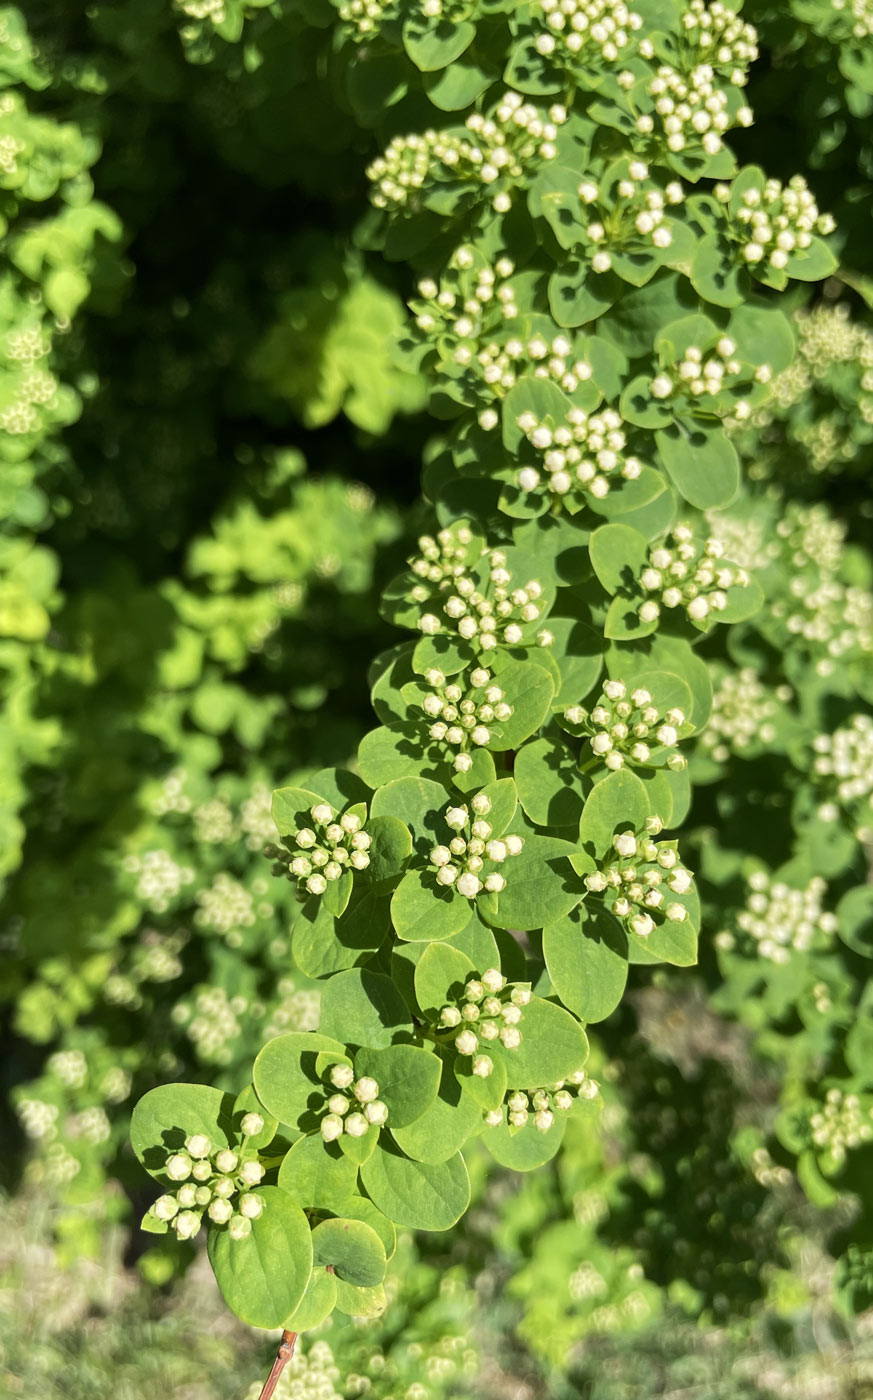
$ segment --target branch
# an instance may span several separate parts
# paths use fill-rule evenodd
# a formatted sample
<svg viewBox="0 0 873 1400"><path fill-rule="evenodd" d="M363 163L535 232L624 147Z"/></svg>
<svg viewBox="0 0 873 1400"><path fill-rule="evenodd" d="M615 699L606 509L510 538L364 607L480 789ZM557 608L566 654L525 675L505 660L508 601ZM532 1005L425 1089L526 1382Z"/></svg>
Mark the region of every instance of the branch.
<svg viewBox="0 0 873 1400"><path fill-rule="evenodd" d="M277 1355L259 1396L259 1400L270 1400L273 1394L281 1374L286 1364L293 1355L298 1334L294 1332L284 1331L278 1350Z"/></svg>

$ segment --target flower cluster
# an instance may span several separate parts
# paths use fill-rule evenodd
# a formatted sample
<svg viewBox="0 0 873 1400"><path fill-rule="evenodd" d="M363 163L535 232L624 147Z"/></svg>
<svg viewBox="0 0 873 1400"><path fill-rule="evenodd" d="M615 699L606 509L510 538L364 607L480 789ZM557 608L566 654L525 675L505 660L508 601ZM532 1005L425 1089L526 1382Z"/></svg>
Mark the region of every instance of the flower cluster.
<svg viewBox="0 0 873 1400"><path fill-rule="evenodd" d="M711 714L699 741L703 751L717 763L726 763L732 753L741 757L758 752L773 744L777 736L779 718L784 712L784 706L793 699L793 690L785 683L775 688L767 687L752 668L745 667L738 670L725 669L718 677L714 690Z"/></svg>
<svg viewBox="0 0 873 1400"><path fill-rule="evenodd" d="M613 252L638 253L651 247L662 251L672 246L673 236L670 225L665 222L665 206L682 204L685 194L679 181L670 181L663 191L650 180L648 167L642 160L621 162L621 175L597 181L587 176L577 187L589 245L588 250L593 270L599 274L611 270Z"/></svg>
<svg viewBox="0 0 873 1400"><path fill-rule="evenodd" d="M480 979L474 976L468 979L459 1005L453 1003L443 1006L439 1013L439 1027L455 1032L454 1044L460 1055L472 1057L472 1073L485 1079L494 1071L491 1056L480 1052L480 1042L500 1042L506 1050L516 1049L521 1043L522 1033L519 1027L523 1019L523 1009L531 1000L530 984L508 984L506 978L497 968L485 970Z"/></svg>
<svg viewBox="0 0 873 1400"><path fill-rule="evenodd" d="M768 179L761 190L754 186L745 189L736 212L729 215L727 226L729 235L740 248L744 262L754 268L766 267L780 272L787 267L791 253L809 248L815 234L827 235L834 231L835 225L832 215L820 213L816 202L803 177L795 174L786 185L775 179ZM715 195L724 205L732 200L731 186L719 183L715 188Z"/></svg>
<svg viewBox="0 0 873 1400"><path fill-rule="evenodd" d="M792 951L804 953L811 948L828 942L837 929L836 915L824 910L823 903L827 890L826 882L820 877L814 877L801 889L795 888L780 880L775 880L766 871L752 872L747 881L748 889L744 908L735 916L735 929L724 929L716 934L715 944L724 951L739 951L778 964L787 963Z"/></svg>
<svg viewBox="0 0 873 1400"><path fill-rule="evenodd" d="M615 64L632 42L632 36L643 27L643 18L621 0L535 0L531 17L536 26L546 26L537 33L534 46L540 55L564 66L576 69L581 66L589 68L600 59L605 64Z"/></svg>
<svg viewBox="0 0 873 1400"><path fill-rule="evenodd" d="M818 812L819 818L826 821L837 821L841 811L849 813L852 821L858 825L867 816L867 824L859 827L859 839L866 839L873 826L873 719L867 714L852 715L848 724L829 734L818 734L813 741L814 757L811 776L822 792L823 800Z"/></svg>
<svg viewBox="0 0 873 1400"><path fill-rule="evenodd" d="M863 1103L856 1093L846 1093L836 1085L827 1090L824 1101L819 1109L810 1115L809 1128L814 1146L828 1155L835 1164L843 1163L848 1152L873 1140L873 1104Z"/></svg>
<svg viewBox="0 0 873 1400"><path fill-rule="evenodd" d="M678 900L669 901L670 893L679 896L687 894L692 885L692 874L681 861L673 843L654 841L664 827L659 816L647 818L643 830L626 830L614 836L612 853L600 862L596 870L584 876L588 893L604 894L611 913L623 922L628 931L639 937L648 937L659 922L666 918L669 922L683 923L689 912Z"/></svg>
<svg viewBox="0 0 873 1400"><path fill-rule="evenodd" d="M844 584L834 576L824 573L816 584L799 575L790 580L790 599L776 599L771 605L772 616L783 625L787 638L805 641L816 674L823 678L833 676L839 663L859 657L868 658L873 655L873 594L862 588Z"/></svg>
<svg viewBox="0 0 873 1400"><path fill-rule="evenodd" d="M354 812L346 812L340 817L327 802L318 802L309 809L313 827L305 827L297 831L294 837L296 852L289 852L281 847L267 846L264 853L275 862L273 874L284 875L297 885L299 897L324 895L329 883L338 880L345 871L362 871L370 865L370 837L362 827L362 818Z"/></svg>
<svg viewBox="0 0 873 1400"><path fill-rule="evenodd" d="M501 344L491 342L482 349L477 358L483 378L493 394L512 387L523 374L555 382L570 395L584 382L591 378L592 370L589 363L575 354L572 342L562 331L550 340L537 333L526 340L514 335ZM488 431L497 427L499 420L498 410L492 406L481 411L478 418L479 426Z"/></svg>
<svg viewBox="0 0 873 1400"><path fill-rule="evenodd" d="M528 580L523 587L512 588L513 575L507 566L507 557L502 550L492 550L488 557L489 568L488 583L483 591L477 588L473 578L464 574L454 579L454 591L444 602L442 610L459 637L473 644L481 651L493 650L502 644L510 647L536 644L545 647L551 645L554 636L546 629L535 630L541 615L542 584L536 579ZM437 614L425 613L420 617L419 626L423 634L431 636L442 632L445 625Z"/></svg>
<svg viewBox="0 0 873 1400"><path fill-rule="evenodd" d="M624 455L626 437L622 417L610 407L589 415L577 406L569 410L565 423L556 426L550 419L539 421L531 411L520 414L516 423L539 456L545 475L545 486L558 500L572 492L575 499L589 495L601 500L609 493L613 478L633 480L639 477L643 466L637 457ZM522 492L536 491L543 481L543 471L525 465L518 473L517 481Z"/></svg>
<svg viewBox="0 0 873 1400"><path fill-rule="evenodd" d="M722 611L727 605L727 590L733 586L744 587L749 581L747 572L733 564L718 562L723 559L724 547L718 539L711 537L702 542L695 540L691 526L679 523L665 542L650 549L648 566L642 570L639 581L641 588L649 596L639 605L638 613L641 620L648 623L659 619L662 607L670 609L681 607L691 621L703 621L710 613Z"/></svg>
<svg viewBox="0 0 873 1400"><path fill-rule="evenodd" d="M339 1063L332 1066L325 1077L329 1092L326 1098L327 1112L320 1122L320 1132L326 1142L335 1141L344 1135L354 1138L364 1137L373 1127L377 1131L388 1121L388 1107L379 1097L379 1084L374 1078L367 1076L356 1078L351 1065Z"/></svg>
<svg viewBox="0 0 873 1400"><path fill-rule="evenodd" d="M226 1226L232 1239L242 1239L251 1233L252 1221L260 1217L264 1209L264 1199L255 1189L264 1177L265 1170L255 1153L247 1152L247 1140L264 1130L264 1118L256 1113L248 1113L242 1120L243 1139L239 1148L216 1147L205 1134L193 1134L186 1139L184 1149L168 1154L164 1169L165 1175L179 1187L175 1192L162 1195L150 1208L148 1216L171 1227L180 1239L193 1239L200 1230L204 1212L214 1226Z"/></svg>
<svg viewBox="0 0 873 1400"><path fill-rule="evenodd" d="M660 401L669 400L681 409L721 413L725 411L717 401L727 391L733 396L729 412L741 422L751 415L751 406L746 398L734 398L743 385L749 383L749 370L737 357L737 345L729 336L721 336L714 348L706 351L695 345L688 346L679 364L661 368L650 384L650 393ZM772 377L772 369L763 363L754 370L754 380L761 384L769 383Z"/></svg>
<svg viewBox="0 0 873 1400"><path fill-rule="evenodd" d="M644 135L654 135L658 123L669 152L679 155L689 148L694 151L701 148L707 156L717 155L723 146L723 136L731 124L727 92L715 83L715 68L709 63L700 63L684 74L669 64L662 64L648 86L648 93L653 102L653 113L644 113L636 118L637 130ZM752 123L752 112L746 107L739 107L734 120L746 127Z"/></svg>
<svg viewBox="0 0 873 1400"><path fill-rule="evenodd" d="M733 86L741 87L747 83L747 69L758 57L757 33L752 25L742 20L734 9L716 0L708 6L704 0L688 0L683 9L681 45L684 52L692 54L694 62L708 63L718 72L726 74Z"/></svg>
<svg viewBox="0 0 873 1400"><path fill-rule="evenodd" d="M545 1133L554 1125L556 1113L565 1113L571 1109L578 1098L590 1101L599 1095L598 1085L582 1069L571 1074L568 1078L550 1086L528 1091L515 1090L508 1093L502 1106L484 1114L484 1120L488 1126L498 1126L506 1120L511 1130L519 1130L526 1126L532 1115L534 1127L540 1132Z"/></svg>
<svg viewBox="0 0 873 1400"><path fill-rule="evenodd" d="M586 735L595 761L602 761L609 770L618 770L628 763L632 766L661 763L667 750L666 765L671 771L683 771L687 766L687 759L676 750L680 740L692 731L692 726L681 708L671 707L664 712L654 703L652 693L643 687L636 687L629 691L626 683L615 678L604 682L598 702L589 710L580 705L568 706L564 712L564 720L571 733Z"/></svg>
<svg viewBox="0 0 873 1400"><path fill-rule="evenodd" d="M428 721L428 735L431 740L446 745L452 755L452 764L456 771L468 772L472 766L471 747L488 747L494 733L494 728L511 717L514 708L505 701L503 690L494 683L490 670L478 666L469 675L471 687L480 694L473 699L455 679L449 682L443 673L434 667L426 672L425 681L433 689L422 698L421 707Z"/></svg>
<svg viewBox="0 0 873 1400"><path fill-rule="evenodd" d="M167 851L160 849L147 850L140 855L132 853L124 858L122 865L125 872L136 876L135 896L145 907L155 913L165 913L186 887L195 881L195 873L191 867L179 865Z"/></svg>
<svg viewBox="0 0 873 1400"><path fill-rule="evenodd" d="M852 39L863 40L873 36L873 6L869 0L837 0L830 0L832 9L839 14L841 18L845 17L846 26Z"/></svg>
<svg viewBox="0 0 873 1400"><path fill-rule="evenodd" d="M485 793L479 793L471 798L470 806L449 807L445 814L445 823L455 834L446 845L438 845L430 851L430 863L439 886L456 888L465 898L474 899L481 893L499 893L505 888L506 880L499 868L506 859L519 854L525 842L517 834L494 838L492 824L487 820L493 805Z"/></svg>
<svg viewBox="0 0 873 1400"><path fill-rule="evenodd" d="M449 587L454 579L462 577L475 565L478 557L472 548L474 536L468 526L462 524L443 528L435 539L429 535L420 536L418 540L420 555L410 560L410 569L420 582L413 586L410 595L412 602L423 603Z"/></svg>
<svg viewBox="0 0 873 1400"><path fill-rule="evenodd" d="M537 162L552 160L557 153L556 141L559 126L567 120L567 109L554 103L545 114L515 91L506 91L489 117L477 112L468 116L462 133L429 129L420 134L394 137L383 154L371 163L366 173L372 183L371 200L376 208L386 210L418 207L429 186L448 181L455 185L466 181L487 191L496 212L506 212L511 206L511 192L522 183L528 168Z"/></svg>
<svg viewBox="0 0 873 1400"><path fill-rule="evenodd" d="M216 875L208 888L198 891L196 897L199 908L193 920L197 926L226 936L242 928L254 925L258 916L256 912L252 893L225 871L221 871ZM268 916L273 913L272 905L267 905L263 912Z"/></svg>

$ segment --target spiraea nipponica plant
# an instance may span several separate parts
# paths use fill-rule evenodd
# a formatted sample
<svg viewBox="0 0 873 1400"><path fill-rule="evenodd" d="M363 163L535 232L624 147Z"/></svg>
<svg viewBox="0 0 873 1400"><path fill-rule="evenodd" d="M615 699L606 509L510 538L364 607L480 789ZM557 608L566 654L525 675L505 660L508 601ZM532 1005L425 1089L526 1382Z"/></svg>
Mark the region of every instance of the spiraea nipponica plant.
<svg viewBox="0 0 873 1400"><path fill-rule="evenodd" d="M406 569L385 588L382 615L400 631L372 668L373 727L351 767L313 770L273 793L273 872L296 892L291 945L296 966L322 984L319 1027L269 1039L238 1098L206 1085L162 1085L140 1101L133 1115L133 1147L165 1192L144 1221L149 1230L208 1231L209 1256L227 1303L248 1323L298 1332L318 1325L336 1308L361 1317L380 1312L396 1228L443 1231L462 1218L471 1197L464 1152L481 1146L506 1168L532 1170L558 1154L568 1121L596 1111L599 1086L587 1071L587 1029L619 1006L632 965L693 965L702 921L694 849L682 845L698 758L703 778L745 738L735 676L719 690L717 744L699 744L713 705L710 654L736 629L740 681L755 668L741 650L819 604L771 589L773 554L750 548L741 523L747 488L738 445L794 358L794 333L778 297L789 282L817 282L837 267L826 238L833 228L799 175L783 184L733 158L730 132L754 122L744 91L757 36L734 8L721 3L469 5L342 2L335 27L350 102L375 129L361 241L415 270L409 322L392 353L426 380L439 433L427 450L422 489L430 520ZM780 931L796 906L812 921L808 947L832 937L834 919L806 908L820 887L754 876L747 916L722 929L717 946L726 960L746 950L776 967L808 944ZM868 729L853 720L813 744L819 820L866 832ZM403 76L380 106L361 92L378 63ZM782 680L749 699L769 719L794 693ZM185 1164L199 1185L190 1189L170 1185Z"/></svg>

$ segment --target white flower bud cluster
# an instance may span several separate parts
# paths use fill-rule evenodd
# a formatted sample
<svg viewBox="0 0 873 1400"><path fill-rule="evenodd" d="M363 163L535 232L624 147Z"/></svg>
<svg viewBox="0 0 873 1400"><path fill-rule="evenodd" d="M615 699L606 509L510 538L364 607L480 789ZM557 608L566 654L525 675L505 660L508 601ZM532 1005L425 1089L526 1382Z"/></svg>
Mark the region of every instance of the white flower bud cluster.
<svg viewBox="0 0 873 1400"><path fill-rule="evenodd" d="M757 956L775 964L786 964L792 952L805 953L814 947L826 947L837 930L836 915L822 909L828 886L821 877L813 877L803 889L794 888L762 871L755 871L748 877L745 907L736 914L733 927L720 930L715 937L716 946L724 951L736 951L749 956Z"/></svg>
<svg viewBox="0 0 873 1400"><path fill-rule="evenodd" d="M605 681L598 702L590 711L580 705L566 707L563 720L573 733L586 735L594 761L602 761L608 769L616 771L628 763L632 766L660 765L666 750L676 750L678 744L692 729L683 710L673 706L662 712L654 702L651 692L640 686L630 689L622 680L612 679ZM669 753L665 765L672 771L682 771L688 766L686 757L676 751Z"/></svg>
<svg viewBox="0 0 873 1400"><path fill-rule="evenodd" d="M466 120L463 133L430 129L422 133L395 137L382 155L371 163L366 173L372 183L371 200L376 208L390 211L421 208L421 192L433 185L469 181L478 183L490 195L493 208L502 213L511 208L512 196L539 162L553 159L557 153L556 140L559 126L567 120L567 110L556 103L545 113L511 89L504 94L489 116L474 112Z"/></svg>
<svg viewBox="0 0 873 1400"><path fill-rule="evenodd" d="M380 1090L377 1080L368 1076L356 1077L352 1066L340 1063L332 1066L326 1075L326 1113L320 1122L320 1133L325 1142L333 1142L344 1135L360 1139L373 1129L378 1132L388 1120L388 1107L379 1097Z"/></svg>
<svg viewBox="0 0 873 1400"><path fill-rule="evenodd" d="M192 868L178 864L166 850L157 849L145 851L140 855L131 853L123 859L122 867L125 872L137 877L134 890L135 897L153 913L165 913L184 890L194 882L195 874Z"/></svg>
<svg viewBox="0 0 873 1400"><path fill-rule="evenodd" d="M197 927L225 935L256 924L257 917L252 894L241 884L226 872L221 871L215 876L209 888L197 891L196 898L198 908L193 920ZM233 940L235 946L239 946L239 940Z"/></svg>
<svg viewBox="0 0 873 1400"><path fill-rule="evenodd" d="M498 1041L507 1050L517 1049L523 1037L519 1026L523 1019L523 1009L531 1000L530 983L509 984L499 969L490 968L480 977L472 976L468 979L460 1004L450 1003L440 1008L438 1028L452 1032L455 1046L461 1055L472 1057L472 1074L482 1078L488 1078L493 1070L493 1060L482 1048L481 1042L488 1044Z"/></svg>
<svg viewBox="0 0 873 1400"><path fill-rule="evenodd" d="M601 500L609 493L613 479L635 480L640 476L642 464L637 457L624 455L626 440L623 420L615 410L607 407L589 415L576 406L569 410L565 423L556 426L551 419L541 421L530 411L520 414L516 423L538 455L542 470L527 465L518 472L517 483L524 493L536 491L543 483L556 500L571 494L573 499L584 499L587 494Z"/></svg>
<svg viewBox="0 0 873 1400"><path fill-rule="evenodd" d="M506 1122L512 1130L521 1130L531 1118L537 1131L546 1134L554 1124L557 1114L566 1113L571 1109L578 1098L590 1101L598 1098L599 1088L596 1082L589 1078L583 1069L552 1085L528 1091L513 1090L507 1093L503 1106L483 1114L486 1125L494 1127Z"/></svg>
<svg viewBox="0 0 873 1400"><path fill-rule="evenodd" d="M852 823L859 840L866 842L873 841L873 717L862 713L851 716L848 724L829 734L818 734L813 741L814 756L811 775L823 798L817 814L821 820L836 821L843 811Z"/></svg>
<svg viewBox="0 0 873 1400"><path fill-rule="evenodd" d="M232 1239L243 1239L251 1233L252 1221L260 1217L265 1207L263 1196L256 1190L265 1175L265 1169L256 1155L246 1151L246 1140L264 1127L263 1116L252 1112L243 1118L243 1141L239 1147L216 1147L205 1134L193 1134L186 1139L184 1149L168 1154L163 1171L178 1186L175 1192L162 1195L150 1208L149 1215L169 1225L181 1239L193 1239L199 1232L205 1214L211 1224L220 1227L226 1226Z"/></svg>
<svg viewBox="0 0 873 1400"><path fill-rule="evenodd" d="M833 306L825 305L794 315L797 348L793 362L774 379L768 421L772 422L776 410L789 410L806 398L812 389L817 388L841 401L846 393L843 366L852 365L857 378L848 391L852 412L859 412L865 424L873 424L873 335L866 326L852 321L850 308L845 302ZM850 436L846 456L856 456L859 449ZM814 463L815 470L827 470L828 463ZM836 368L839 379L838 385L829 382Z"/></svg>
<svg viewBox="0 0 873 1400"><path fill-rule="evenodd" d="M809 579L798 575L790 580L790 600L776 599L770 609L773 618L783 623L786 637L805 641L815 673L824 678L834 674L838 665L854 659L868 660L873 654L873 594L859 587L845 585L831 575L825 574L814 586Z"/></svg>
<svg viewBox="0 0 873 1400"><path fill-rule="evenodd" d="M247 848L252 851L262 851L265 845L275 838L275 827L272 820L271 809L272 793L265 783L257 783L252 786L251 794L240 805L240 827L245 835Z"/></svg>
<svg viewBox="0 0 873 1400"><path fill-rule="evenodd" d="M238 834L233 808L222 797L218 796L198 805L193 812L195 839L207 845L220 845L236 841Z"/></svg>
<svg viewBox="0 0 873 1400"><path fill-rule="evenodd" d="M215 26L221 25L226 17L226 12L224 0L174 0L174 3L179 10L190 19L200 22L209 21Z"/></svg>
<svg viewBox="0 0 873 1400"><path fill-rule="evenodd" d="M685 195L679 181L672 181L663 190L650 180L648 166L638 158L628 161L626 175L608 190L604 190L593 178L587 177L577 186L589 244L586 249L594 272L603 273L612 268L612 252L640 253L652 247L662 250L672 246L671 228L664 221L666 206L682 204Z"/></svg>
<svg viewBox="0 0 873 1400"><path fill-rule="evenodd" d="M725 669L716 675L711 714L699 741L702 750L717 763L726 763L732 754L742 757L758 753L773 743L777 736L779 719L784 713L784 707L793 699L793 691L785 683L774 689L766 686L752 668L746 667L738 670Z"/></svg>
<svg viewBox="0 0 873 1400"><path fill-rule="evenodd" d="M702 0L687 0L682 17L682 46L684 55L693 53L693 62L711 64L715 71L728 76L732 86L743 87L748 80L748 69L758 56L757 34L754 27L740 18L736 11L717 0L708 5Z"/></svg>
<svg viewBox="0 0 873 1400"><path fill-rule="evenodd" d="M690 149L694 154L701 150L708 156L716 155L723 147L723 136L732 123L728 108L728 93L715 84L715 70L710 63L700 63L684 74L668 64L661 65L648 87L649 96L653 99L654 114L644 113L636 119L637 130L644 135L654 135L658 125L668 150L677 155ZM741 125L748 126L753 120L751 110L741 106L734 119Z"/></svg>
<svg viewBox="0 0 873 1400"><path fill-rule="evenodd" d="M155 816L165 816L171 813L186 814L192 810L192 799L184 790L189 777L188 772L181 766L175 768L165 775L147 797L146 802L147 809Z"/></svg>
<svg viewBox="0 0 873 1400"><path fill-rule="evenodd" d="M244 1030L243 1018L249 1007L248 998L239 994L230 997L222 986L205 986L197 989L192 1002L184 999L176 1004L171 1013L174 1024L182 1027L195 1048L199 1059L216 1064L230 1064L238 1048L236 1044Z"/></svg>
<svg viewBox="0 0 873 1400"><path fill-rule="evenodd" d="M419 582L412 587L409 595L412 602L424 603L453 586L453 581L465 577L478 561L479 555L473 548L474 535L464 523L441 529L435 539L427 535L419 537L418 544L421 554L409 561L411 571Z"/></svg>
<svg viewBox="0 0 873 1400"><path fill-rule="evenodd" d="M471 749L488 746L495 735L500 733L500 725L511 717L514 708L505 701L503 690L493 682L491 671L477 666L469 674L471 690L466 692L457 679L449 681L442 672L434 668L426 672L425 679L432 690L424 696L421 705L427 722L429 739L448 748L455 771L468 772L473 764Z"/></svg>
<svg viewBox="0 0 873 1400"><path fill-rule="evenodd" d="M775 179L767 179L762 192L754 187L747 189L736 215L727 215L728 236L740 247L742 260L751 268L761 267L781 271L787 267L791 254L809 248L815 234L828 235L834 231L835 225L832 215L820 213L816 202L803 177L795 174L786 185ZM731 186L719 183L715 188L716 198L726 205L731 197Z"/></svg>
<svg viewBox="0 0 873 1400"><path fill-rule="evenodd" d="M575 68L582 62L587 69L600 63L608 65L617 62L631 43L633 35L643 27L642 17L627 6L623 0L536 0L531 7L531 20L538 30L534 45L539 54L562 66Z"/></svg>
<svg viewBox="0 0 873 1400"><path fill-rule="evenodd" d="M753 379L760 384L770 383L773 371L767 364L761 364L753 372L736 357L737 346L729 336L721 336L715 346L706 351L695 345L688 346L678 364L662 367L650 383L650 393L658 400L670 400L679 407L689 410L701 407L708 412L715 412L722 417L732 416L741 422L751 417L751 405L747 399L734 400L733 395L743 383L751 385ZM731 398L720 399L724 391L731 391ZM722 400L713 405L712 399Z"/></svg>
<svg viewBox="0 0 873 1400"><path fill-rule="evenodd" d="M605 894L607 907L629 932L643 938L648 937L656 926L665 920L676 923L683 923L689 917L686 907L670 895L683 896L692 887L693 874L682 863L674 846L666 842L657 842L652 838L662 831L663 823L658 816L649 817L642 829L624 831L614 837L611 853L602 859L597 869L584 877L588 893Z"/></svg>
<svg viewBox="0 0 873 1400"><path fill-rule="evenodd" d="M845 523L834 518L823 504L805 505L792 501L786 507L785 514L776 524L775 531L783 559L794 570L810 569L821 575L838 573L842 565L846 533ZM803 592L802 587L798 586L797 593Z"/></svg>
<svg viewBox="0 0 873 1400"><path fill-rule="evenodd" d="M544 335L537 333L525 340L516 335L499 344L493 341L486 344L477 356L479 370L490 391L501 398L503 391L510 389L523 374L557 383L566 393L571 394L584 382L591 378L592 370L589 362L576 356L571 341L566 332L559 332L549 342ZM496 428L499 422L498 410L492 406L479 413L479 425L487 431Z"/></svg>
<svg viewBox="0 0 873 1400"><path fill-rule="evenodd" d="M448 626L434 613L424 613L419 620L420 630L426 635L435 635L444 631L454 632L481 652L493 650L502 645L511 647L537 645L545 647L553 643L553 634L545 628L536 629L542 610L541 600L543 589L539 580L528 580L522 588L512 588L513 576L507 565L507 557L502 550L491 550L489 556L489 577L485 592L478 590L472 577L463 574L453 580L454 590L442 605L442 612L448 620ZM418 600L413 589L413 600Z"/></svg>
<svg viewBox="0 0 873 1400"><path fill-rule="evenodd" d="M372 1391L374 1398L377 1392L367 1374L344 1373L336 1363L333 1353L327 1341L320 1339L310 1343L305 1349L298 1345L289 1361L285 1365L273 1394L275 1400L341 1400L345 1397L362 1397ZM243 1400L259 1400L262 1385L258 1380L246 1394ZM373 1353L381 1365L370 1364L375 1375L386 1362L380 1350ZM362 1349L358 1348L355 1353L363 1356Z"/></svg>
<svg viewBox="0 0 873 1400"><path fill-rule="evenodd" d="M293 851L272 846L265 849L265 854L277 861L272 873L285 875L292 883L296 883L299 897L322 896L330 883L336 881L347 871L362 871L370 865L369 849L372 839L363 828L360 816L350 811L338 816L331 804L321 801L310 807L312 826L302 828L295 833Z"/></svg>
<svg viewBox="0 0 873 1400"><path fill-rule="evenodd" d="M277 994L274 1004L265 1012L265 1020L259 1032L261 1044L288 1030L306 1031L318 1029L320 1015L320 992L306 988L298 988L291 978L284 977L279 980L276 990Z"/></svg>
<svg viewBox="0 0 873 1400"><path fill-rule="evenodd" d="M507 859L520 854L524 844L523 838L516 835L494 837L492 825L487 819L491 812L492 802L483 792L472 796L469 806L448 807L444 815L446 825L454 834L445 843L432 848L429 862L435 874L437 886L457 889L464 897L473 900L482 892L498 894L505 888L506 880L500 868Z"/></svg>
<svg viewBox="0 0 873 1400"><path fill-rule="evenodd" d="M749 577L746 571L731 563L722 562L723 546L717 538L711 537L702 542L695 541L692 529L686 524L678 524L664 542L649 549L649 563L640 573L639 584L647 599L638 606L638 615L642 621L649 622L658 620L662 608L682 608L691 621L701 621L712 613L722 611L727 605L727 589L748 585Z"/></svg>
<svg viewBox="0 0 873 1400"><path fill-rule="evenodd" d="M809 1130L814 1146L831 1158L835 1164L844 1163L847 1153L873 1140L873 1105L866 1096L864 1101L854 1092L847 1093L835 1086L828 1089L821 1107L809 1116Z"/></svg>

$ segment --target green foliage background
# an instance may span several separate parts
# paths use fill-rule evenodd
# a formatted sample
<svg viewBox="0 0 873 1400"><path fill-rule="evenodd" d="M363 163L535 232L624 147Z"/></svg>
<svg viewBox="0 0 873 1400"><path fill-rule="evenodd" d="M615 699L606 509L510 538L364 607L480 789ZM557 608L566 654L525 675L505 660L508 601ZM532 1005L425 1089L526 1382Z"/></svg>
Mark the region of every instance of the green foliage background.
<svg viewBox="0 0 873 1400"><path fill-rule="evenodd" d="M153 1084L190 1077L237 1089L264 1039L316 1023L318 990L290 965L291 891L268 876L269 793L303 769L350 759L370 723L366 667L397 635L378 618L377 597L427 523L416 503L428 386L389 345L406 325L409 270L374 250L362 170L394 134L433 119L400 53L383 54L368 87L351 61L356 46L328 3L229 4L221 23L165 0L133 0L81 9L39 3L0 12L0 515L0 872L3 876L4 1176L14 1237L75 1276L134 1223L151 1197L125 1142L132 1102ZM404 1247L391 1308L368 1339L331 1331L338 1394L497 1394L516 1377L534 1392L617 1398L696 1385L701 1396L804 1393L819 1347L840 1358L837 1395L863 1395L866 1362L851 1319L873 1305L871 1146L838 1155L816 1143L810 1123L832 1094L857 1094L866 1113L873 1088L870 862L870 815L861 798L820 819L833 787L814 773L814 739L869 714L873 691L870 464L873 417L871 51L827 0L771 7L756 0L746 11L761 40L749 94L757 125L734 140L739 156L785 178L800 169L838 225L839 276L793 292L799 352L772 401L735 435L753 490L742 515L726 522L754 553L776 539L763 576L767 609L707 659L716 688L715 719L693 750L692 777L704 787L689 820L705 900L703 951L697 972L635 972L631 1003L598 1029L595 1070L603 1086L602 1132L576 1122L556 1163L518 1180L476 1159L474 1211L456 1235ZM822 907L843 909L838 939L822 927L776 963L742 941L749 877L761 864L801 889L817 874L832 882ZM129 1240L126 1273L141 1291L116 1321L178 1317L192 1295L189 1250ZM1 1355L13 1392L32 1393L54 1355L51 1328L26 1336L13 1324ZM803 637L790 624L792 600L818 597L814 621L849 639L834 669L815 626ZM721 1390L741 1348L770 1356L772 1387L763 1366ZM241 1343L215 1393L243 1393L251 1367ZM13 1257L9 1288L51 1307ZM90 1339L80 1353L99 1376L117 1354Z"/></svg>

